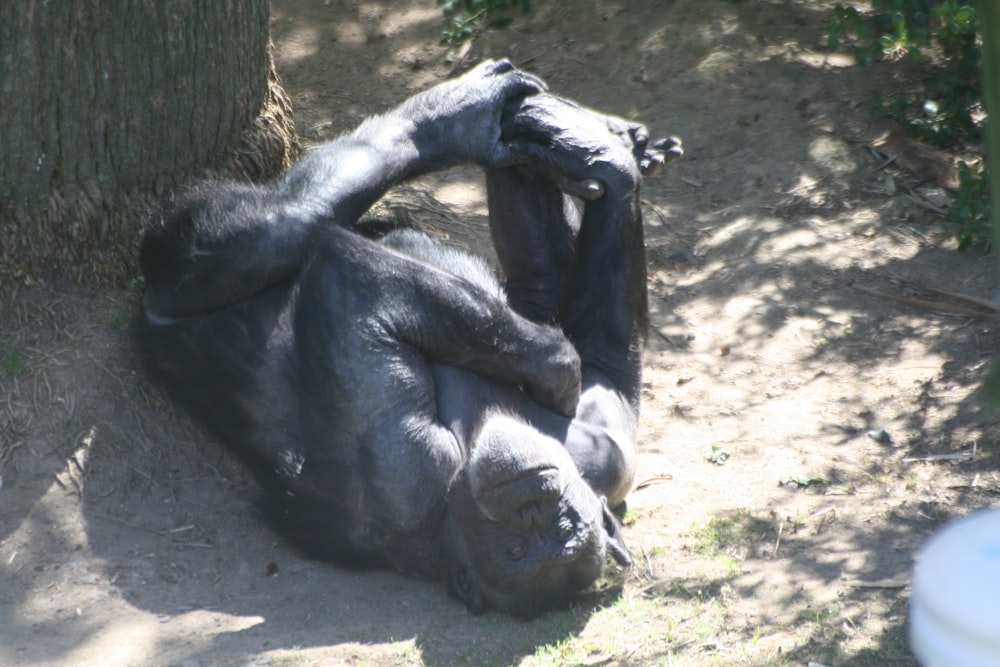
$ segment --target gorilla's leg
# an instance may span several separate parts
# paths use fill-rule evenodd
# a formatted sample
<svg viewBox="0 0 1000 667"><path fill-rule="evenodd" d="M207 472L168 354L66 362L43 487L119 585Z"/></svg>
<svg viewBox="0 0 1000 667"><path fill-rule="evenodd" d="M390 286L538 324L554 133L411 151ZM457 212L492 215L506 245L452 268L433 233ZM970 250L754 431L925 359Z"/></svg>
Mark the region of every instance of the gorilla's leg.
<svg viewBox="0 0 1000 667"><path fill-rule="evenodd" d="M487 171L491 229L506 278L513 307L530 316L560 324L581 356L583 389L576 416L567 428L564 443L583 476L595 491L606 495L611 506L623 501L634 475L634 445L640 397L642 353L648 324L644 243L639 199L640 165L656 168L668 157L679 155L679 143L673 140L647 146L646 128L595 113L549 95L534 95L505 118L505 140L536 160L532 166ZM581 218L571 201L557 190L553 181L587 195ZM600 196L579 184L598 183Z"/></svg>
<svg viewBox="0 0 1000 667"><path fill-rule="evenodd" d="M575 419L567 420L528 408L521 411L546 432L560 437L582 475L594 491L607 497L613 507L624 499L634 474L634 442L639 398L638 389L645 314L645 283L626 267L637 261L644 276L644 255L641 239L641 222L632 210L612 210L588 201L581 220L574 203L546 177L519 167L487 171L491 231L497 246L512 307L530 317L560 325L581 354L582 392ZM597 251L584 247L583 243L606 244ZM607 225L603 234L595 235L594 225ZM640 227L637 252L634 229Z"/></svg>
<svg viewBox="0 0 1000 667"><path fill-rule="evenodd" d="M556 322L559 318L561 305L565 298L575 253L575 238L579 228L579 215L572 200L561 193L550 180L525 168L514 168L487 170L486 180L491 236L504 275L505 287L511 307L526 317L541 322Z"/></svg>
<svg viewBox="0 0 1000 667"><path fill-rule="evenodd" d="M470 447L468 462L450 492L445 537L449 568L446 573L451 592L475 612L489 605L524 617L565 602L599 576L607 555L626 565L631 559L603 495L616 505L624 498L632 479L635 410L619 389L596 368L582 367L587 382L574 418L569 419L539 407L514 388L454 367L434 366L439 418ZM577 271L576 231L587 222L546 176L526 169L514 168L487 171L491 229L505 274L510 307L536 320L563 323L582 286L573 284ZM591 316L598 320L609 304L594 303ZM619 244L608 252L625 252ZM606 277L614 282L619 276L611 272Z"/></svg>

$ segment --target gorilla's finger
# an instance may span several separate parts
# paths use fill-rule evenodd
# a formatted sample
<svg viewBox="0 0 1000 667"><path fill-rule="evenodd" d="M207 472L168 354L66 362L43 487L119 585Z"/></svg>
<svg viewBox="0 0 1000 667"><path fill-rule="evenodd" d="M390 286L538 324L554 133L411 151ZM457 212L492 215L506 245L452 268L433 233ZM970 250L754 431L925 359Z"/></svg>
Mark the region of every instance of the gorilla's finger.
<svg viewBox="0 0 1000 667"><path fill-rule="evenodd" d="M657 175L661 172L665 162L662 153L647 153L639 160L639 167L642 174L647 177L652 177Z"/></svg>
<svg viewBox="0 0 1000 667"><path fill-rule="evenodd" d="M630 129L629 133L634 144L638 147L645 147L649 140L649 132L645 125L639 124L635 124Z"/></svg>
<svg viewBox="0 0 1000 667"><path fill-rule="evenodd" d="M521 163L541 163L536 165L543 169L552 162L554 155L549 153L545 146L526 138L512 138L505 142L507 148L512 154L522 157Z"/></svg>
<svg viewBox="0 0 1000 667"><path fill-rule="evenodd" d="M545 81L539 77L531 73L523 71L518 71L522 84L530 95L547 91L548 87Z"/></svg>
<svg viewBox="0 0 1000 667"><path fill-rule="evenodd" d="M521 164L528 165L552 180L563 193L588 201L592 201L602 198L605 192L604 184L593 178L576 179L572 175L561 169L553 159L555 155L546 147L534 142L522 140L514 140L507 143L512 155L519 156Z"/></svg>
<svg viewBox="0 0 1000 667"><path fill-rule="evenodd" d="M491 59L484 61L483 66L484 65L494 73L501 73L515 69L513 63L507 58L502 58L498 60L493 60Z"/></svg>
<svg viewBox="0 0 1000 667"><path fill-rule="evenodd" d="M670 136L656 141L649 147L661 151L668 156L668 160L676 159L682 156L684 152L683 144L681 139L675 136Z"/></svg>
<svg viewBox="0 0 1000 667"><path fill-rule="evenodd" d="M497 61L489 60L485 61L469 72L473 73L482 70L481 74L488 76L510 76L517 81L517 86L523 94L532 94L546 91L548 87L542 79L532 73L517 69L510 60L505 58Z"/></svg>

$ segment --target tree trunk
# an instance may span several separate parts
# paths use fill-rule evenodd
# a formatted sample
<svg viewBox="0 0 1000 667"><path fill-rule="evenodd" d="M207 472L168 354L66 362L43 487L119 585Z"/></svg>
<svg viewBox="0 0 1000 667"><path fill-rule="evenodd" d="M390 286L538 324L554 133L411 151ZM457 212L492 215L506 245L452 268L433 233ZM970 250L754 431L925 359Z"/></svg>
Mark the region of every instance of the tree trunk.
<svg viewBox="0 0 1000 667"><path fill-rule="evenodd" d="M984 105L988 114L986 122L986 150L991 206L992 248L995 255L1000 251L1000 77L1000 18L1000 7L988 0L977 4L979 31L982 42L982 85Z"/></svg>
<svg viewBox="0 0 1000 667"><path fill-rule="evenodd" d="M209 173L236 174L258 179L272 176L290 163L298 149L289 107L269 57L269 0L17 0L0 4L0 281L66 275L85 282L118 283L137 275L136 248L142 222L157 201L176 186Z"/></svg>

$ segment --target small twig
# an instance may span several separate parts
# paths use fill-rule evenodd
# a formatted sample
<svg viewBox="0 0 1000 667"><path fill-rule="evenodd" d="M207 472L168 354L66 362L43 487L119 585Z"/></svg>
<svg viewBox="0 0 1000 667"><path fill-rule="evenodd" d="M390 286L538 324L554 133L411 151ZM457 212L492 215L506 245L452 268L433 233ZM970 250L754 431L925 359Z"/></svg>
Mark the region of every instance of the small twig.
<svg viewBox="0 0 1000 667"><path fill-rule="evenodd" d="M653 331L671 346L677 348L682 347L672 339L672 337L662 331L662 330L658 328Z"/></svg>
<svg viewBox="0 0 1000 667"><path fill-rule="evenodd" d="M784 521L782 520L779 524L777 537L775 545L772 554L772 558L776 556L780 545L783 529Z"/></svg>
<svg viewBox="0 0 1000 667"><path fill-rule="evenodd" d="M897 589L906 587L909 581L903 581L891 579L882 579L875 581L856 581L846 582L846 585L856 588L883 589Z"/></svg>
<svg viewBox="0 0 1000 667"><path fill-rule="evenodd" d="M941 311L996 321L1000 321L1000 316L993 313L987 313L944 302L900 296L879 291L859 285L853 285L856 289L878 297L895 301L908 305L924 308L933 311Z"/></svg>
<svg viewBox="0 0 1000 667"><path fill-rule="evenodd" d="M964 452L962 453L938 454L919 457L906 457L902 459L902 463L919 462L947 461L962 460L972 460L975 456L975 452Z"/></svg>
<svg viewBox="0 0 1000 667"><path fill-rule="evenodd" d="M929 244L931 241L929 237L919 231L908 225L903 224L899 225L916 236L925 244Z"/></svg>
<svg viewBox="0 0 1000 667"><path fill-rule="evenodd" d="M645 593L652 589L664 584L670 581L669 578L661 578L653 581L639 588L638 593Z"/></svg>
<svg viewBox="0 0 1000 667"><path fill-rule="evenodd" d="M651 578L655 576L648 552L644 548L642 551L646 566L646 571L649 577Z"/></svg>
<svg viewBox="0 0 1000 667"><path fill-rule="evenodd" d="M659 218L661 222L665 225L669 224L669 223L666 217L655 204L646 200L643 200L642 203L646 204Z"/></svg>
<svg viewBox="0 0 1000 667"><path fill-rule="evenodd" d="M632 490L637 491L660 482L669 481L673 479L672 473L663 473L648 478L638 483Z"/></svg>
<svg viewBox="0 0 1000 667"><path fill-rule="evenodd" d="M112 371L103 364L92 354L88 353L88 357L104 372L110 377L116 381L122 388L126 388L124 383L119 376L115 375Z"/></svg>
<svg viewBox="0 0 1000 667"><path fill-rule="evenodd" d="M126 463L126 467L144 478L149 482L152 483L152 479L150 475L146 473L129 463Z"/></svg>
<svg viewBox="0 0 1000 667"><path fill-rule="evenodd" d="M948 211L935 205L923 198L908 194L907 197L909 199L915 204L943 217L947 215Z"/></svg>
<svg viewBox="0 0 1000 667"><path fill-rule="evenodd" d="M193 548L213 549L217 547L211 543L205 542L187 542L174 540L172 543L178 546L181 546Z"/></svg>
<svg viewBox="0 0 1000 667"><path fill-rule="evenodd" d="M95 512L88 512L86 516L99 518L111 521L133 529L139 530L161 536L166 536L171 533L168 531L162 531L135 524L130 523L121 519L108 515Z"/></svg>
<svg viewBox="0 0 1000 667"><path fill-rule="evenodd" d="M904 277L889 272L888 275L893 279L903 283L908 284L919 289L939 294L977 305L996 311L1000 311L1000 304L995 301L974 296L924 285Z"/></svg>
<svg viewBox="0 0 1000 667"><path fill-rule="evenodd" d="M38 404L38 373L36 372L33 377L32 390L32 404L36 413L40 414L40 410Z"/></svg>
<svg viewBox="0 0 1000 667"><path fill-rule="evenodd" d="M875 172L879 171L892 164L896 161L898 157L897 155L887 157L882 163L881 162L878 166L874 167L872 171Z"/></svg>
<svg viewBox="0 0 1000 667"><path fill-rule="evenodd" d="M681 176L677 179L690 186L698 188L704 187L703 183L696 180Z"/></svg>
<svg viewBox="0 0 1000 667"><path fill-rule="evenodd" d="M937 288L929 287L923 287L928 291L964 301L987 308L994 311L1000 311L1000 304L994 301L973 296L949 291Z"/></svg>

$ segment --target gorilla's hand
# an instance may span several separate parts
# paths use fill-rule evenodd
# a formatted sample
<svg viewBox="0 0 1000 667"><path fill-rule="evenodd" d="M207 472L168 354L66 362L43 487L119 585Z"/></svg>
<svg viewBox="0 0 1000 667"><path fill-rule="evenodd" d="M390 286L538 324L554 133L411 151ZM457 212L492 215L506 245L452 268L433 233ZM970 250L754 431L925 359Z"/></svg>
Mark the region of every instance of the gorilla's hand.
<svg viewBox="0 0 1000 667"><path fill-rule="evenodd" d="M666 162L680 157L683 153L680 140L673 136L650 143L648 131L643 125L590 110L569 101L547 94L538 94L513 102L503 118L503 138L510 150L525 159L551 179L566 193L591 201L602 197L609 182L640 182L640 174L655 175Z"/></svg>
<svg viewBox="0 0 1000 667"><path fill-rule="evenodd" d="M533 377L524 385L524 391L538 403L564 416L573 417L576 413L581 391L581 361L573 345L559 332L555 350L541 357L532 370ZM540 346L541 341L530 341L536 347Z"/></svg>
<svg viewBox="0 0 1000 667"><path fill-rule="evenodd" d="M511 100L544 91L546 85L535 76L518 70L507 60L484 62L459 78L447 81L412 97L395 112L413 125L412 139L420 154L431 165L444 167L471 161L483 167L498 167L513 164L518 159L501 141L501 117L505 107Z"/></svg>

